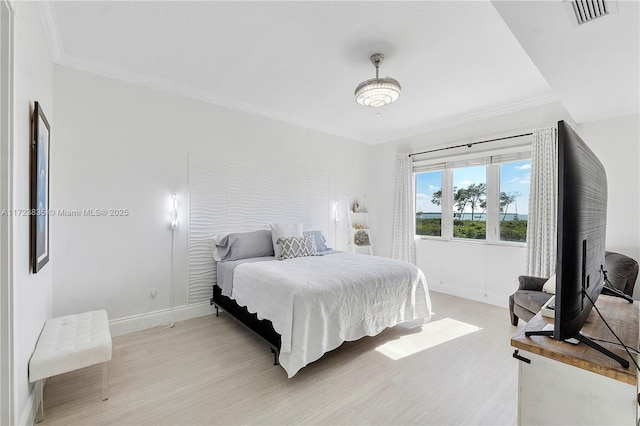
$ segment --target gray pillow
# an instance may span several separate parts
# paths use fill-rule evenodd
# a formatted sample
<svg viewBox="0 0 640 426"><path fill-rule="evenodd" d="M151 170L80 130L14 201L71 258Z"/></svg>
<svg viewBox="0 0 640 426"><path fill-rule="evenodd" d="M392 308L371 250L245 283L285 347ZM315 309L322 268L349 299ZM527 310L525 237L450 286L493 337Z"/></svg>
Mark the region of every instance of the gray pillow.
<svg viewBox="0 0 640 426"><path fill-rule="evenodd" d="M327 247L325 238L321 231L317 230L312 230L314 231L306 231L302 234L305 236L312 235L314 238L317 253L318 252L325 252L323 251L331 250L331 248Z"/></svg>
<svg viewBox="0 0 640 426"><path fill-rule="evenodd" d="M238 260L257 257L274 256L271 232L270 230L257 230L257 231L237 233L230 233L219 240L216 244L216 249L221 261L225 261Z"/></svg>

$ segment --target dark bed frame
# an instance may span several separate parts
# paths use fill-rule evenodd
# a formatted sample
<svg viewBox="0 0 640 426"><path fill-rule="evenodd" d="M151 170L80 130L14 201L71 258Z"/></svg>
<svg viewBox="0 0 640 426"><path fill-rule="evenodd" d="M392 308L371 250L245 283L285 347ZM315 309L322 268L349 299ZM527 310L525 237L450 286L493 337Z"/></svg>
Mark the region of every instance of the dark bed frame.
<svg viewBox="0 0 640 426"><path fill-rule="evenodd" d="M215 306L216 312L216 316L219 316L219 309L222 309L228 313L236 320L263 339L270 345L274 358L274 365L278 365L278 360L281 344L281 335L275 331L270 320L259 320L256 315L249 312L246 307L241 307L232 299L223 295L220 287L213 285L213 296L210 300L210 304Z"/></svg>

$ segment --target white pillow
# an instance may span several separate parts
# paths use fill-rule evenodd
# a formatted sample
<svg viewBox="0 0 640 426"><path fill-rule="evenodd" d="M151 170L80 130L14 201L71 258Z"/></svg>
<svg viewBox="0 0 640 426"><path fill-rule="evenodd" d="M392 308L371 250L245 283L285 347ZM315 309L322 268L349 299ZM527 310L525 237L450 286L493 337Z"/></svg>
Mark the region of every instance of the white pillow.
<svg viewBox="0 0 640 426"><path fill-rule="evenodd" d="M274 253L276 258L282 258L282 248L277 242L279 238L294 237L303 237L303 224L268 224L272 232L272 240L274 249Z"/></svg>
<svg viewBox="0 0 640 426"><path fill-rule="evenodd" d="M556 274L553 274L546 282L543 286L542 291L547 293L554 294L555 294L556 288Z"/></svg>
<svg viewBox="0 0 640 426"><path fill-rule="evenodd" d="M226 233L223 233L217 234L212 237L212 246L213 256L214 260L219 261L221 261L221 257L219 251L218 253L217 245L228 233L224 232Z"/></svg>

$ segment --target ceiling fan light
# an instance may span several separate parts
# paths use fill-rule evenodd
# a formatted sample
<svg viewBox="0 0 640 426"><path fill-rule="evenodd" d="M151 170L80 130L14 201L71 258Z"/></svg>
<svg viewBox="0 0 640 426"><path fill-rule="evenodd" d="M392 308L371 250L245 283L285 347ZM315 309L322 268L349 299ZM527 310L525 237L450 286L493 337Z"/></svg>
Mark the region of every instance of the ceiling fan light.
<svg viewBox="0 0 640 426"><path fill-rule="evenodd" d="M392 78L386 77L388 78L377 78L368 80L361 83L356 89L355 94L356 100L360 105L374 107L380 107L396 101L400 97L401 87L398 81Z"/></svg>
<svg viewBox="0 0 640 426"><path fill-rule="evenodd" d="M365 81L359 84L355 91L356 102L361 105L377 108L384 106L393 102L399 98L401 90L400 82L390 77L379 78L378 74L380 65L384 59L384 55L377 53L370 56L371 63L376 67L376 77Z"/></svg>

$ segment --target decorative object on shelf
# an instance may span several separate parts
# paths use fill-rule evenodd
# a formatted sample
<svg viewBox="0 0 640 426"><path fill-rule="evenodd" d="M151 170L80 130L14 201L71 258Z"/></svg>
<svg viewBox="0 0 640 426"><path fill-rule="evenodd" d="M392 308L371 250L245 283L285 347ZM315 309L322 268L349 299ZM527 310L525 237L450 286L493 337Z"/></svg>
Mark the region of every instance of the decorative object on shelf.
<svg viewBox="0 0 640 426"><path fill-rule="evenodd" d="M371 238L371 231L369 223L369 216L366 208L366 204L362 204L347 197L346 203L347 209L347 229L349 238L348 241L348 247L351 252L359 254L364 254L373 255L373 244ZM361 199L367 199L364 195Z"/></svg>
<svg viewBox="0 0 640 426"><path fill-rule="evenodd" d="M49 260L49 170L50 146L50 127L39 102L35 102L33 117L33 127L31 149L32 174L31 179L31 208L34 213L31 217L32 257L32 272L37 273Z"/></svg>
<svg viewBox="0 0 640 426"><path fill-rule="evenodd" d="M370 244L369 236L368 232L363 230L360 230L355 233L354 238L354 243L358 246L369 246Z"/></svg>
<svg viewBox="0 0 640 426"><path fill-rule="evenodd" d="M370 56L370 60L376 69L376 77L362 82L358 86L355 91L356 100L360 105L378 108L394 102L399 98L401 90L400 82L390 77L379 78L379 66L384 60L384 55L380 53L376 53Z"/></svg>

